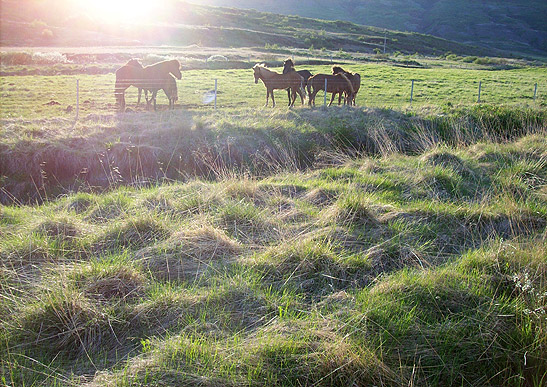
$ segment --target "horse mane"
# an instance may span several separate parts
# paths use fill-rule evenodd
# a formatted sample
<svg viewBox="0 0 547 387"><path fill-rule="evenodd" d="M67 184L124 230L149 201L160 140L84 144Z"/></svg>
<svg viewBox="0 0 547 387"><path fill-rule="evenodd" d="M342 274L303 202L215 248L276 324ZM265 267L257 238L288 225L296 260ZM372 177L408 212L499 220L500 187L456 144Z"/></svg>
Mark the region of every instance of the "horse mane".
<svg viewBox="0 0 547 387"><path fill-rule="evenodd" d="M347 82L350 88L351 93L354 93L355 91L351 82L344 73L340 73L336 75L339 75L344 78Z"/></svg>
<svg viewBox="0 0 547 387"><path fill-rule="evenodd" d="M126 63L126 66L130 66L142 68L143 67L142 65L137 59L133 58Z"/></svg>
<svg viewBox="0 0 547 387"><path fill-rule="evenodd" d="M351 75L352 73L344 69L341 66L335 65L332 68L332 73L335 74L343 73L344 74L349 74Z"/></svg>

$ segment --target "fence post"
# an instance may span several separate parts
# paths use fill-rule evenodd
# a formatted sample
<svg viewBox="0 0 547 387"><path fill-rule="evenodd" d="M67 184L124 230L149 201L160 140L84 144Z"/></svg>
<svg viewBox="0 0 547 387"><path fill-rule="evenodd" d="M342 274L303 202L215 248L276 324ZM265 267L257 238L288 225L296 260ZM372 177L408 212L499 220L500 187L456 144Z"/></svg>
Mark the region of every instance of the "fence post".
<svg viewBox="0 0 547 387"><path fill-rule="evenodd" d="M214 100L214 108L216 111L217 107L217 79L215 79L215 83Z"/></svg>
<svg viewBox="0 0 547 387"><path fill-rule="evenodd" d="M482 81L479 81L478 97L477 103L480 103L481 101L481 91Z"/></svg>
<svg viewBox="0 0 547 387"><path fill-rule="evenodd" d="M327 78L325 78L324 93L324 105L326 108L327 94Z"/></svg>
<svg viewBox="0 0 547 387"><path fill-rule="evenodd" d="M414 81L415 80L412 80L411 87L410 103L410 106L412 106L413 97Z"/></svg>
<svg viewBox="0 0 547 387"><path fill-rule="evenodd" d="M76 84L77 88L76 103L76 120L78 120L79 116L79 80L78 78Z"/></svg>
<svg viewBox="0 0 547 387"><path fill-rule="evenodd" d="M533 100L535 103L537 95L537 89L538 85L539 84L535 83L534 91L534 95Z"/></svg>

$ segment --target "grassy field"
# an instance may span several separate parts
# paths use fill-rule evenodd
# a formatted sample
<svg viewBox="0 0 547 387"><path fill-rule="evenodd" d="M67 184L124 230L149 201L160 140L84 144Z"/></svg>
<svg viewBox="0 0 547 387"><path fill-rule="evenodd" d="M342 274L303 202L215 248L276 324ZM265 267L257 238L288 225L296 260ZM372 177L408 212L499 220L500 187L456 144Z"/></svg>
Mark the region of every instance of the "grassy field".
<svg viewBox="0 0 547 387"><path fill-rule="evenodd" d="M118 113L113 100L114 74L76 74L42 75L0 76L1 95L0 160L0 312L0 383L7 386L362 386L545 385L547 378L547 145L546 74L543 67L519 67L503 71L477 63L451 69L462 62L423 60L425 68L404 68L376 63L351 63L344 66L363 75L356 107L286 108L286 91L277 91L278 107L264 109L265 88L255 84L251 69L184 70L176 111L167 111L163 95L158 113L135 107L136 90L128 92L129 112ZM218 79L218 110L201 99L212 88ZM80 120L75 120L76 79L80 85ZM313 72L330 72L330 65L313 65ZM480 80L485 103L475 104ZM414 102L410 107L410 81L415 79ZM532 101L534 83L539 83L537 101Z"/></svg>
<svg viewBox="0 0 547 387"><path fill-rule="evenodd" d="M50 386L279 385L489 385L542 386L546 381L547 203L547 142L544 132L503 144L481 143L459 148L439 146L414 156L394 154L379 158L354 158L332 152L323 162L325 166L304 172L286 170L266 178L249 178L219 167L217 182L195 180L136 189L124 187L103 194L78 192L37 206L2 206L0 220L0 322L0 367L3 383L10 386Z"/></svg>
<svg viewBox="0 0 547 387"><path fill-rule="evenodd" d="M351 63L343 66L362 75L361 87L356 102L360 106L400 108L410 106L411 81L414 80L413 106L445 106L470 105L477 102L479 82L482 82L481 93L481 102L495 104L512 104L546 106L547 94L544 90L547 84L547 73L543 67L518 68L511 70L471 69L450 68L444 64L440 67L433 62L429 68L404 68L380 64L365 64ZM81 74L76 75L31 76L6 76L0 78L0 87L2 98L1 119L61 117L74 117L76 105L76 80L80 81L80 107L82 116L116 111L113 93L115 74L101 74L97 75ZM178 107L193 110L212 110L212 104L204 104L203 95L214 88L214 80L218 79L218 108L261 107L265 102L265 89L262 82L255 86L252 69L230 69L225 70L196 70L184 71L182 81L178 81L179 95ZM331 73L330 66L308 66L301 64L298 68L308 68L314 73ZM287 102L286 91L280 90L276 92L276 99L281 109ZM136 104L136 89L132 87L127 92L127 100L130 107ZM158 101L165 106L168 101L160 91ZM538 83L537 99L534 103L534 87ZM316 101L322 104L322 93ZM272 68L280 72L282 68Z"/></svg>

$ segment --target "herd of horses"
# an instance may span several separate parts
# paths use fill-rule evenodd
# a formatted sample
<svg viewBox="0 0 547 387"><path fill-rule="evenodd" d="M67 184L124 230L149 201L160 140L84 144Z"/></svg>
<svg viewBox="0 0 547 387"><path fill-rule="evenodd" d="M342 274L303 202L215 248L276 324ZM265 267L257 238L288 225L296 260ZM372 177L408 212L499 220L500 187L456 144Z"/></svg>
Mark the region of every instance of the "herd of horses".
<svg viewBox="0 0 547 387"><path fill-rule="evenodd" d="M287 89L290 107L294 106L297 95L300 96L302 105L307 94L309 106L315 106L315 95L321 90L332 94L329 105L330 107L338 94L338 105L344 98L344 104L355 105L355 98L360 86L360 75L345 70L339 66L332 66L332 74L318 74L314 75L308 70L296 70L292 59L286 59L284 65L282 73L278 73L267 68L262 64L257 64L253 67L255 83L262 79L267 91L266 102L267 107L271 95L273 108L275 104L273 90L280 89ZM176 60L163 61L149 66L143 66L137 59L132 59L116 71L115 96L117 105L120 110L125 111L126 106L125 99L125 90L131 86L138 87L138 96L137 107L140 103L143 90L148 108L152 102L156 111L156 98L159 90L163 90L169 101L169 109L174 109L174 105L178 98L176 79L182 79L180 63ZM147 98L150 91L151 97Z"/></svg>

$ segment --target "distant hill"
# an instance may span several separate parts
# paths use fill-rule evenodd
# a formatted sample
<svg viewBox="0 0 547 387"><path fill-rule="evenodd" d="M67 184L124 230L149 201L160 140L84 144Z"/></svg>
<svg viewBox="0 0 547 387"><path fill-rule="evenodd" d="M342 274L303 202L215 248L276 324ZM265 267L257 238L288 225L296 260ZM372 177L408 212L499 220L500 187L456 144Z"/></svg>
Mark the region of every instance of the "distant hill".
<svg viewBox="0 0 547 387"><path fill-rule="evenodd" d="M547 0L511 0L507 1L493 0L359 0L245 0L199 0L200 4L245 8L251 8L262 11L290 14L330 20L345 20L361 24L403 31L410 31L429 34L460 42L519 53L547 56Z"/></svg>
<svg viewBox="0 0 547 387"><path fill-rule="evenodd" d="M195 45L215 47L265 47L274 48L290 47L367 52L382 49L385 40L388 51L412 54L440 55L449 52L460 55L495 55L500 53L493 49L468 45L428 35L368 27L345 21L329 21L261 12L250 10L195 5L179 1L160 2L157 19L146 24L114 25L82 13L71 0L2 0L1 7L0 43L4 46L81 46L146 45Z"/></svg>

